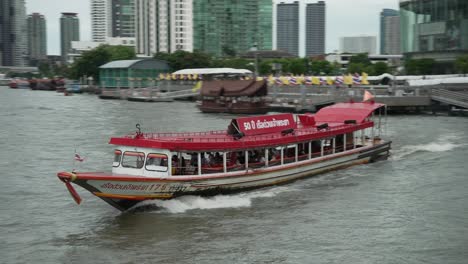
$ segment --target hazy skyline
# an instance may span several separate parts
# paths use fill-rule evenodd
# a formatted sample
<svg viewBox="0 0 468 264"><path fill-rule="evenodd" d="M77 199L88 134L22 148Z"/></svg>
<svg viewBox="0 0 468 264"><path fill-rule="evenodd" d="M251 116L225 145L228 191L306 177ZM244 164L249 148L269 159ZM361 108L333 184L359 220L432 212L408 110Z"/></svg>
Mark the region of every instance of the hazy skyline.
<svg viewBox="0 0 468 264"><path fill-rule="evenodd" d="M339 49L339 38L345 36L368 35L379 36L379 13L385 8L398 9L398 0L381 0L377 1L373 0L325 0L326 6L326 52L329 53ZM80 20L80 39L83 41L91 41L90 0L82 0L78 1L70 0L26 0L26 5L27 15L36 12L45 15L47 26L47 37L48 45L47 54L52 55L60 55L60 30L59 19L62 12L73 12L77 13Z"/></svg>

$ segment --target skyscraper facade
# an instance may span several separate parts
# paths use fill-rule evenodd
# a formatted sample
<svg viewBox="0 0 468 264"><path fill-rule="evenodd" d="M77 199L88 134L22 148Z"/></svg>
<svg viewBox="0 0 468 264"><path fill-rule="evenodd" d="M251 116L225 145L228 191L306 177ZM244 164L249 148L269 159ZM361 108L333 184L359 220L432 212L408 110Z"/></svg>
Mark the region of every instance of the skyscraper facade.
<svg viewBox="0 0 468 264"><path fill-rule="evenodd" d="M38 13L33 13L28 16L27 20L28 32L28 50L29 60L31 65L36 65L38 61L42 60L47 58L47 42L46 25L46 21L44 16Z"/></svg>
<svg viewBox="0 0 468 264"><path fill-rule="evenodd" d="M295 1L297 2L291 3L281 3L277 4L276 9L276 46L274 49L282 50L294 55L299 56L299 2Z"/></svg>
<svg viewBox="0 0 468 264"><path fill-rule="evenodd" d="M468 1L464 0L434 0L430 1L416 0L400 0L399 6L400 8L401 37L402 51L407 58L414 59L430 58L435 60L436 64L433 72L438 73L448 73L455 72L454 61L460 56L468 54Z"/></svg>
<svg viewBox="0 0 468 264"><path fill-rule="evenodd" d="M401 54L400 43L400 19L398 10L388 9L383 9L380 15L380 54Z"/></svg>
<svg viewBox="0 0 468 264"><path fill-rule="evenodd" d="M351 36L347 37L344 37L340 38L340 49L342 53L367 53L371 55L375 55L377 50L376 51L377 43L376 45L377 40L377 36Z"/></svg>
<svg viewBox="0 0 468 264"><path fill-rule="evenodd" d="M273 11L273 49L283 50L300 57L325 54L325 22L326 6L324 1L313 3L309 1L276 1Z"/></svg>
<svg viewBox="0 0 468 264"><path fill-rule="evenodd" d="M325 54L325 22L326 6L324 1L320 1L316 3L308 3L306 6L306 19L305 28L306 32L305 41L306 39L305 48L305 55L307 56L320 55Z"/></svg>
<svg viewBox="0 0 468 264"><path fill-rule="evenodd" d="M80 34L79 21L77 13L64 12L61 17L60 21L61 55L63 61L68 61L67 55L71 50L71 41L80 41Z"/></svg>
<svg viewBox="0 0 468 264"><path fill-rule="evenodd" d="M135 37L135 0L110 0L111 2L110 6L111 10L110 15L110 36L113 37L131 37L131 38Z"/></svg>
<svg viewBox="0 0 468 264"><path fill-rule="evenodd" d="M99 42L104 42L109 35L111 21L110 18L110 10L111 6L109 4L109 0L91 0L91 19L92 37L92 41Z"/></svg>
<svg viewBox="0 0 468 264"><path fill-rule="evenodd" d="M28 41L26 31L27 33L26 15L25 4L24 0L0 0L0 65L11 66L27 66Z"/></svg>
<svg viewBox="0 0 468 264"><path fill-rule="evenodd" d="M239 0L235 1L229 0L197 0L193 2L193 31L194 49L203 51L217 56L232 55L242 53L250 50L253 48L260 50L270 50L272 47L272 0Z"/></svg>
<svg viewBox="0 0 468 264"><path fill-rule="evenodd" d="M140 0L135 2L136 50L138 54L149 56L159 52L164 52L171 53L178 50L193 51L193 39L192 28L193 24L192 7L192 0Z"/></svg>

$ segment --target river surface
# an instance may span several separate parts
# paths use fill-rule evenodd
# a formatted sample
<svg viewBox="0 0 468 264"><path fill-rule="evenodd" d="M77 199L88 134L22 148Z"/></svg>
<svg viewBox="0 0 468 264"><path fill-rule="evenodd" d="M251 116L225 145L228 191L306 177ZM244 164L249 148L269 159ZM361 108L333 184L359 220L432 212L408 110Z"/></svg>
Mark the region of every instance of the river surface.
<svg viewBox="0 0 468 264"><path fill-rule="evenodd" d="M237 194L205 198L190 196L168 201L152 202L158 209L122 213L77 186L78 191L84 200L80 206L74 204L63 183L57 179L56 172L65 170L110 171L113 158L113 147L107 143L110 137L135 131L135 124L140 123L143 131L199 131L226 128L233 115L201 114L192 102L157 103L142 103L114 100L101 100L93 95L77 95L66 97L59 93L43 91L17 90L0 87L0 226L1 232L0 263L324 263L468 263L468 118L430 115L389 116L386 137L393 141L392 155L389 160L327 173L286 185ZM86 160L79 164L72 162L75 150Z"/></svg>

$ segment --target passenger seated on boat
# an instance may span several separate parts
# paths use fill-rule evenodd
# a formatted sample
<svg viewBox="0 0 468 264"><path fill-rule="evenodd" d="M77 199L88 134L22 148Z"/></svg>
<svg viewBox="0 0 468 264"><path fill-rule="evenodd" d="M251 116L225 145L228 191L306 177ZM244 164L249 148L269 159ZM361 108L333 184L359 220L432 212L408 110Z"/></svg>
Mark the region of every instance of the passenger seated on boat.
<svg viewBox="0 0 468 264"><path fill-rule="evenodd" d="M207 160L208 161L208 165L212 166L213 165L216 163L215 160L214 156L211 152L210 154L209 152Z"/></svg>
<svg viewBox="0 0 468 264"><path fill-rule="evenodd" d="M177 155L173 155L172 158L172 174L177 174L178 172L178 159Z"/></svg>
<svg viewBox="0 0 468 264"><path fill-rule="evenodd" d="M198 162L198 158L196 153L192 153L191 156L190 165L196 167Z"/></svg>
<svg viewBox="0 0 468 264"><path fill-rule="evenodd" d="M219 154L221 153L217 152L216 153L214 157L214 158L215 163L219 163L218 164L223 162L223 157Z"/></svg>

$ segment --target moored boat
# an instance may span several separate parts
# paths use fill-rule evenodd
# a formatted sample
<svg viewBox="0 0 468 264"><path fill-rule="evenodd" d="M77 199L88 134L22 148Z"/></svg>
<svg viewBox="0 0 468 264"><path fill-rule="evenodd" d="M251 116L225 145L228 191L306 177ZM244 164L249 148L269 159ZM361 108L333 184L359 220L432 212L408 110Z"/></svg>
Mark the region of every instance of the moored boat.
<svg viewBox="0 0 468 264"><path fill-rule="evenodd" d="M64 182L77 203L82 201L72 184L78 185L91 192L119 210L127 210L142 201L156 199L169 199L184 195L213 195L247 190L285 183L323 172L387 158L391 147L391 141L386 141L380 137L383 121L382 117L386 112L385 104L371 103L342 103L323 108L315 114L306 114L295 116L291 114L280 114L238 118L231 121L227 130L217 131L182 133L142 133L137 124L138 131L122 137L112 137L109 143L115 145L114 159L112 172L58 172L58 178Z"/></svg>
<svg viewBox="0 0 468 264"><path fill-rule="evenodd" d="M268 93L267 81L263 80L258 80L252 79L250 80L211 80L203 81L200 93L201 99L197 105L202 112L209 113L220 113L243 114L266 114L269 110L269 106L266 100L266 96Z"/></svg>

